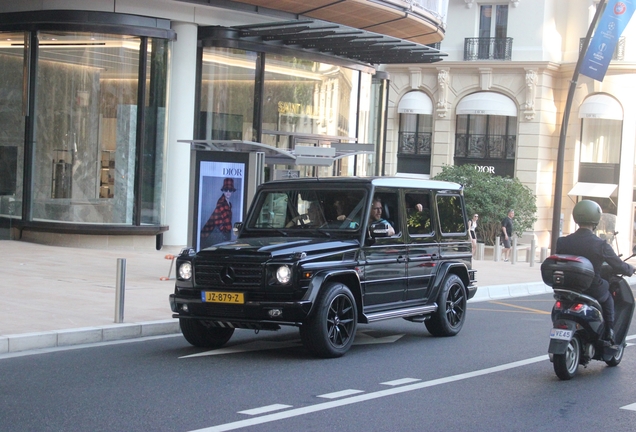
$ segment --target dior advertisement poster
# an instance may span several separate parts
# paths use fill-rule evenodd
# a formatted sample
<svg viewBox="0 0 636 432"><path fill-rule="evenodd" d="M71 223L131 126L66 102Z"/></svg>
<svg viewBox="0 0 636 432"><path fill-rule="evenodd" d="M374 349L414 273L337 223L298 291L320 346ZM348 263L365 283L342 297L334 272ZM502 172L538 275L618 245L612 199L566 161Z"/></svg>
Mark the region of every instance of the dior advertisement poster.
<svg viewBox="0 0 636 432"><path fill-rule="evenodd" d="M196 249L197 251L216 244L234 239L232 228L235 222L241 221L243 213L245 173L246 165L242 163L201 161L199 173L197 231L198 235Z"/></svg>

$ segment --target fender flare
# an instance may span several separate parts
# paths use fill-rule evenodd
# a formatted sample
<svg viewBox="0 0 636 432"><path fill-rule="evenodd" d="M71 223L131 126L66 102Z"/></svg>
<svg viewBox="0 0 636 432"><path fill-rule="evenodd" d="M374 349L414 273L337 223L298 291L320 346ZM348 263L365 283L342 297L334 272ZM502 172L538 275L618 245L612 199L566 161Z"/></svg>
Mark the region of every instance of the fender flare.
<svg viewBox="0 0 636 432"><path fill-rule="evenodd" d="M456 274L462 280L467 296L468 294L468 287L470 284L470 280L467 267L463 262L445 262L440 265L435 277L433 286L435 298L437 298L440 288L442 283L449 273Z"/></svg>
<svg viewBox="0 0 636 432"><path fill-rule="evenodd" d="M362 299L360 278L357 272L352 269L343 269L341 270L326 270L317 272L310 281L309 287L305 295L302 300L308 302L311 306L307 314L307 316L311 315L314 309L315 304L322 287L327 283L335 278L341 279L347 279L350 281L354 281L355 286L351 286L351 284L347 284L353 295L357 305L359 313L362 309Z"/></svg>

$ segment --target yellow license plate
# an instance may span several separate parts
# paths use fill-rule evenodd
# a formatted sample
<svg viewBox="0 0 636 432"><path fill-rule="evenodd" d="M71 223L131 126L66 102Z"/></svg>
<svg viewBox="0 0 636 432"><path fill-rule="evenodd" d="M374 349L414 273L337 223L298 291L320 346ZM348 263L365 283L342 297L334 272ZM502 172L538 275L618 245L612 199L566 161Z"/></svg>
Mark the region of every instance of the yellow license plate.
<svg viewBox="0 0 636 432"><path fill-rule="evenodd" d="M218 292L206 292L204 291L201 293L203 302L223 303L238 304L244 304L244 293Z"/></svg>

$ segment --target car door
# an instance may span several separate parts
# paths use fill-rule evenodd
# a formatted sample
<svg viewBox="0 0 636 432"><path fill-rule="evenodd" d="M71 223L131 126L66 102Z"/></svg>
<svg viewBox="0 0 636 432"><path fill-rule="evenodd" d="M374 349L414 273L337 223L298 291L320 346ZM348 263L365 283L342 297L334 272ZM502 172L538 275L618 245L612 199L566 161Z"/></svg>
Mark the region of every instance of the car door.
<svg viewBox="0 0 636 432"><path fill-rule="evenodd" d="M394 227L395 235L388 237L379 237L372 240L367 239L363 248L364 264L364 276L362 282L365 308L366 312L387 307L395 307L395 303L403 301L407 289L405 233L402 224L402 210L399 205L399 195L397 190L376 190L374 197L380 198L382 205L382 218L387 220ZM371 211L371 202L367 220L369 220Z"/></svg>
<svg viewBox="0 0 636 432"><path fill-rule="evenodd" d="M438 227L434 224L432 195L430 191L414 190L405 190L404 197L406 211L407 259L407 273L408 279L406 301L424 300L428 298L430 287L439 259L439 246L436 235Z"/></svg>

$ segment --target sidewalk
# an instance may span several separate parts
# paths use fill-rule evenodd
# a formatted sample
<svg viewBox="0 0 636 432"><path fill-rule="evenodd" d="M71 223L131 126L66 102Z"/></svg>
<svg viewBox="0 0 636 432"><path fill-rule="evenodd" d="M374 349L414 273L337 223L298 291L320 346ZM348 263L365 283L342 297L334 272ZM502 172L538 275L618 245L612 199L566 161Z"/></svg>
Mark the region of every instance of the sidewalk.
<svg viewBox="0 0 636 432"><path fill-rule="evenodd" d="M167 297L173 292L175 268L171 272L169 281L160 280L167 277L172 262L165 256L178 254L179 248L165 248L161 251L103 250L49 246L20 241L0 240L0 250L2 254L0 290L0 354L28 350L175 333L179 332L178 321L173 319ZM532 267L526 262L515 263L474 260L473 266L477 271L477 283L479 288L475 297L471 302L551 292L550 288L542 284L539 262ZM118 257L126 259L126 269L123 323L114 324Z"/></svg>

